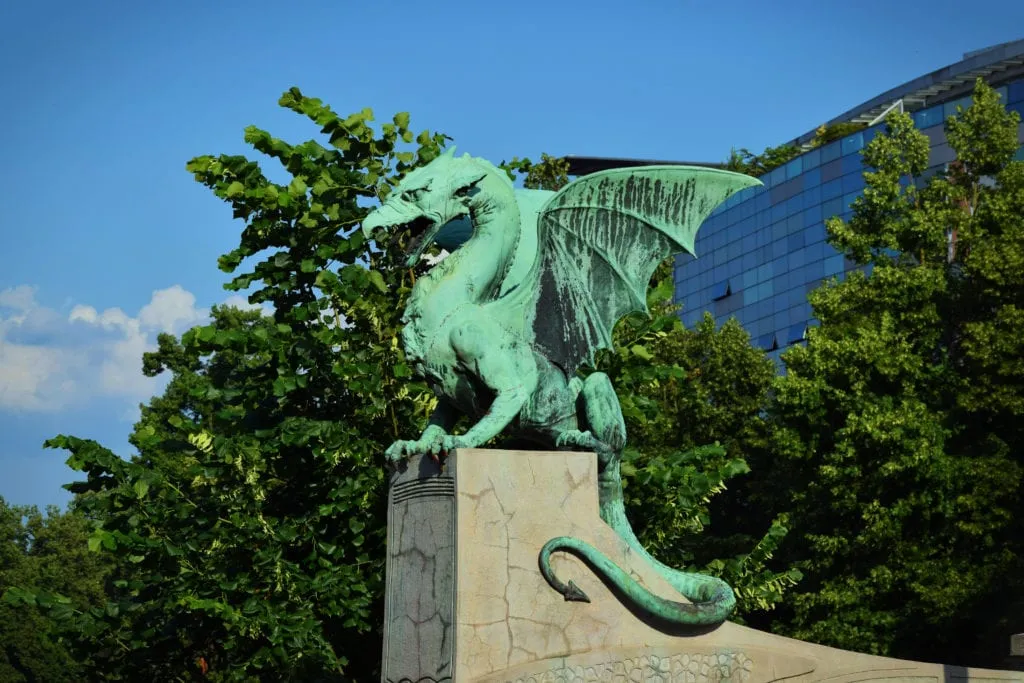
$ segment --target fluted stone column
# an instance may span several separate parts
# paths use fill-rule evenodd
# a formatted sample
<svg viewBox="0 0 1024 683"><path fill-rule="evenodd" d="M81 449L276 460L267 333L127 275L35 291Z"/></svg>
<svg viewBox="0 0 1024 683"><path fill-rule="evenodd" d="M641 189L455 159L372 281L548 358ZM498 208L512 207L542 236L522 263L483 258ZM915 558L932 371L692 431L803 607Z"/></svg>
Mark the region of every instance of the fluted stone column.
<svg viewBox="0 0 1024 683"><path fill-rule="evenodd" d="M432 683L452 680L455 661L455 563L456 559L455 482L451 468L443 469L429 458L424 458L392 476L389 497L384 649L382 675L383 683Z"/></svg>

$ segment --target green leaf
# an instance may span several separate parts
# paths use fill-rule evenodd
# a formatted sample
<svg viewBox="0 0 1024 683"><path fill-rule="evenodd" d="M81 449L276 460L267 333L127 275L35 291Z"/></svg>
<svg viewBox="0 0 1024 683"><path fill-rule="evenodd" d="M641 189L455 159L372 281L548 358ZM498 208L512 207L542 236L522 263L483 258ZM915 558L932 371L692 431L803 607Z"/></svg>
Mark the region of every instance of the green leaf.
<svg viewBox="0 0 1024 683"><path fill-rule="evenodd" d="M386 294L388 290L381 273L375 270L369 272L369 277L370 281L378 291Z"/></svg>
<svg viewBox="0 0 1024 683"><path fill-rule="evenodd" d="M644 360L651 360L654 358L647 349L647 348L642 345L636 344L630 347L632 354Z"/></svg>
<svg viewBox="0 0 1024 683"><path fill-rule="evenodd" d="M16 586L10 586L3 592L2 597L4 602L12 605L27 604L31 605L36 603L35 594Z"/></svg>

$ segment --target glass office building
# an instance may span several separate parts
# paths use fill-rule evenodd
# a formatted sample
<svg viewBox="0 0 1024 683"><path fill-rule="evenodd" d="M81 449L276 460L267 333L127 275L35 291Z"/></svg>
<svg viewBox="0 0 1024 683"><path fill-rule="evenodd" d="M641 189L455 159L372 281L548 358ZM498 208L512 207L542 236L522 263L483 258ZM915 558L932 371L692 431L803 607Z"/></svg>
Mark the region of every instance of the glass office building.
<svg viewBox="0 0 1024 683"><path fill-rule="evenodd" d="M1024 114L1024 39L966 55L964 60L893 89L833 119L828 123L853 122L868 124L862 131L812 149L813 130L791 142L807 151L760 178L764 186L737 193L714 212L700 229L695 247L698 258L681 254L675 267L675 298L682 306L682 322L691 327L709 310L720 324L735 316L756 343L777 361L786 347L802 341L807 327L814 324L806 295L826 278L843 277L854 265L826 244L825 220L834 215L849 218L851 204L864 188L861 149L884 128L884 116L896 108L911 113L917 126L932 141L928 176L942 169L955 158L945 139L943 123L959 106L968 107L975 80L979 75L996 88L1009 108ZM569 158L582 173L635 162L590 159ZM1018 137L1024 142L1024 125Z"/></svg>
<svg viewBox="0 0 1024 683"><path fill-rule="evenodd" d="M720 324L734 315L748 331L755 343L776 359L786 347L803 340L807 326L814 323L806 294L832 276L842 277L854 265L826 243L825 220L833 215L849 219L852 202L864 188L861 149L885 127L879 117L898 107L911 113L917 128L930 138L929 175L943 169L955 156L944 138L944 119L970 104L974 80L980 75L997 88L1008 108L1024 113L1024 40L965 56L965 60L889 92L829 122L861 122L873 124L859 132L808 151L761 177L764 188L751 188L731 197L702 226L695 246L699 259L686 255L678 257L675 274L676 300L684 306L681 314L685 325L692 326L709 310ZM804 146L813 136L813 131L793 142ZM1024 125L1018 137L1024 143ZM1024 152L1018 151L1017 159L1024 159Z"/></svg>

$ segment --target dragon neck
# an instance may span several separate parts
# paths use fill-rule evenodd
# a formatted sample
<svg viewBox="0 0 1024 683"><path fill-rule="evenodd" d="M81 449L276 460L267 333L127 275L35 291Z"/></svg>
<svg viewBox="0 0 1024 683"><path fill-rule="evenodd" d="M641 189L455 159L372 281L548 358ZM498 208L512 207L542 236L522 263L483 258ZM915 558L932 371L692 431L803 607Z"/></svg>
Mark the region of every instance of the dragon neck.
<svg viewBox="0 0 1024 683"><path fill-rule="evenodd" d="M503 178L489 175L477 185L478 191L470 203L470 216L473 226L473 234L466 242L417 281L411 296L407 317L415 317L416 312L424 313L427 307L450 309L462 303L479 303L496 298L512 261L520 235L520 214L511 185Z"/></svg>

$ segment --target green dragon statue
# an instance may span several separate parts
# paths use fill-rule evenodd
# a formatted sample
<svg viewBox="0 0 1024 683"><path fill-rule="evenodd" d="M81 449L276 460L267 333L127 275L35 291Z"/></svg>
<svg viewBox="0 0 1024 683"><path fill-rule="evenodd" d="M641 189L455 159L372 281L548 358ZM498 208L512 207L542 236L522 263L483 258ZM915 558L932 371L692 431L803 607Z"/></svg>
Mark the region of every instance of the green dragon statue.
<svg viewBox="0 0 1024 683"><path fill-rule="evenodd" d="M579 178L557 191L515 190L507 175L489 162L450 151L404 177L389 199L362 222L363 233L383 239L383 230L411 229L407 265L417 264L431 243L455 250L415 282L403 319L402 340L407 357L436 394L439 403L419 439L396 441L385 453L391 463L422 453L439 457L454 449L477 447L502 434L539 448L592 450L598 454L600 517L690 602L678 602L655 596L588 543L568 536L551 539L540 551L539 566L548 583L568 600L590 601L573 582L562 583L549 567L552 552L574 552L637 608L665 624L683 626L717 625L727 618L736 603L731 587L717 578L675 570L655 560L639 543L624 513L619 461L627 438L619 402L608 376L598 371L580 380L576 371L584 364L592 365L595 350L612 347L612 329L620 318L635 311L647 312L646 292L656 266L673 253L692 252L696 231L707 216L733 192L761 183L748 176L706 168L658 166L612 170ZM465 434L451 434L461 414L475 421ZM463 244L451 237L461 231L469 235Z"/></svg>

